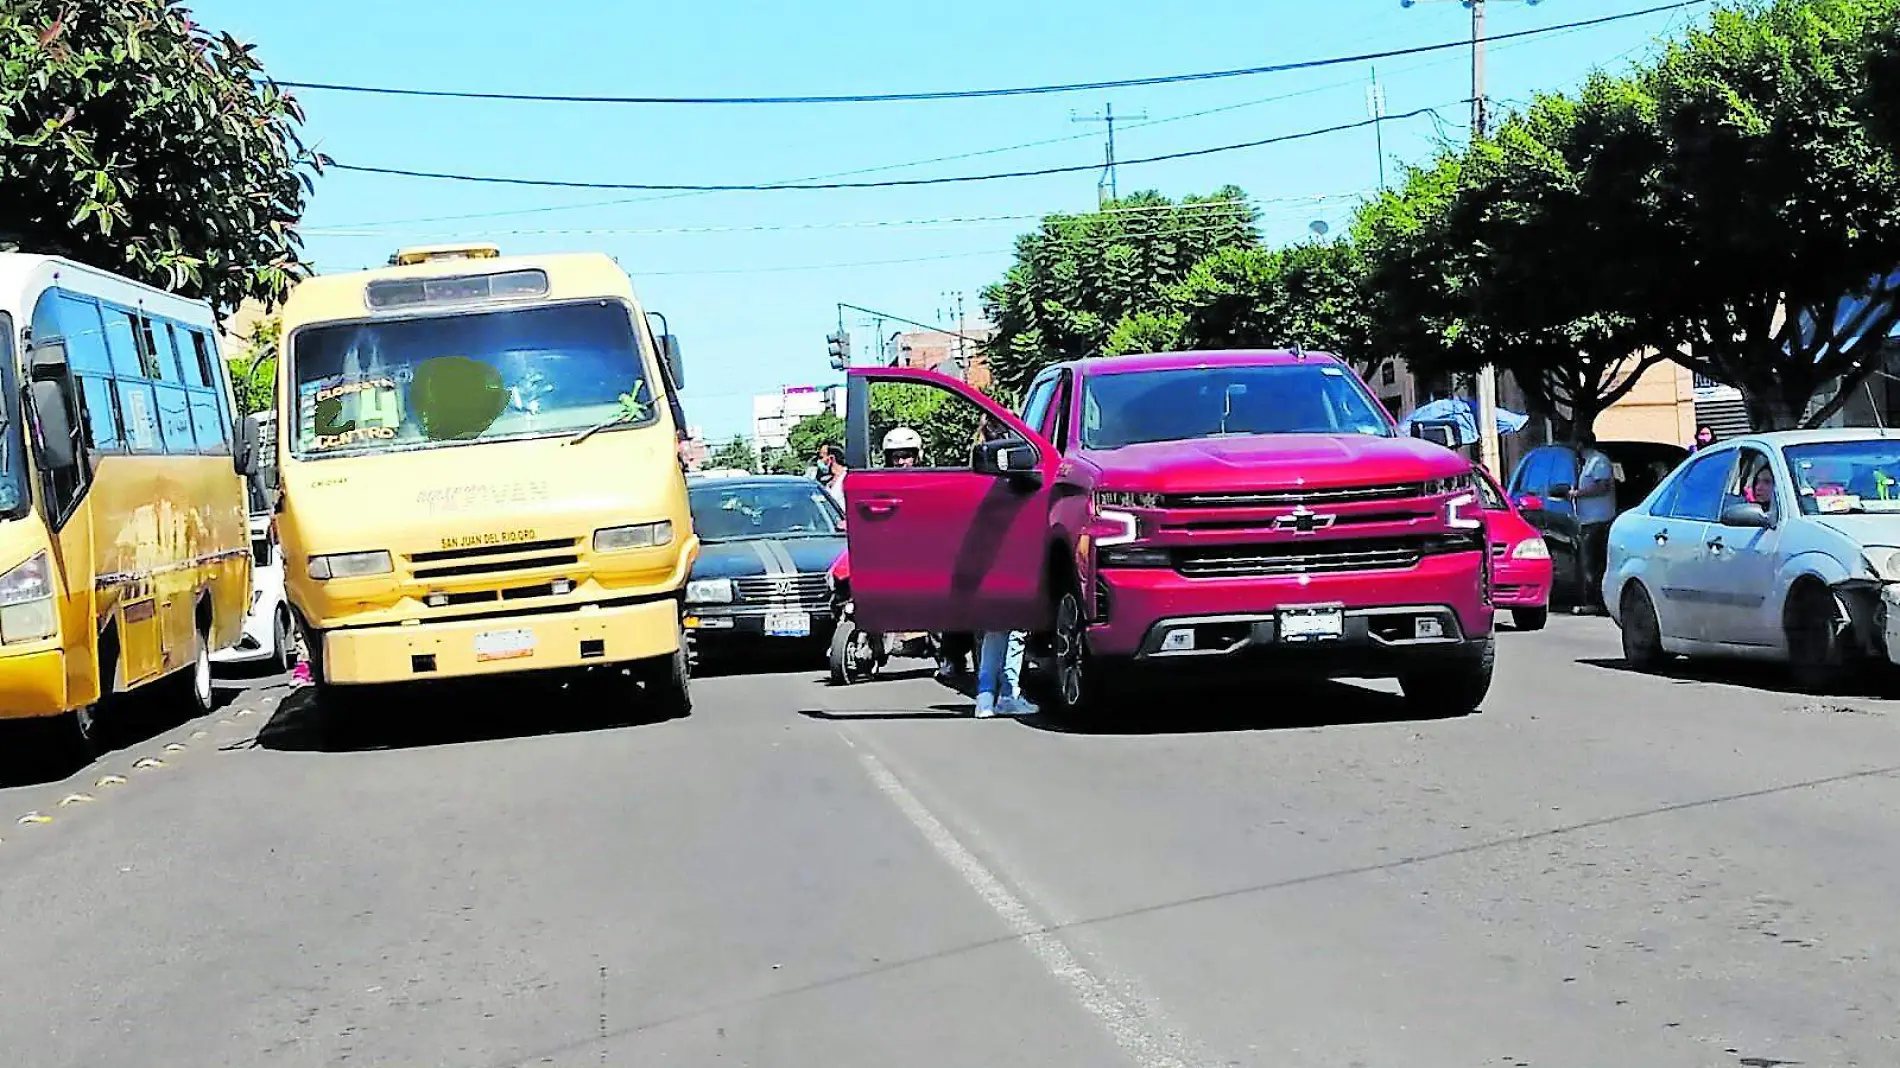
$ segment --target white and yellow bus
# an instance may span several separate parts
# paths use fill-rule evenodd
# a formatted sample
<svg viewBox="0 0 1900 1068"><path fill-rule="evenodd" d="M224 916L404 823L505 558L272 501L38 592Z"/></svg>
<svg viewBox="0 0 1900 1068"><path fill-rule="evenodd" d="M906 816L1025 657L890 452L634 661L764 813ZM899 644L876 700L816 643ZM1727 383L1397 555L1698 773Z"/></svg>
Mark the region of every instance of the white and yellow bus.
<svg viewBox="0 0 1900 1068"><path fill-rule="evenodd" d="M680 621L681 596L697 552L677 446L678 349L670 334L654 335L626 274L605 254L501 257L492 246L402 251L387 268L306 279L284 305L279 365L277 525L289 593L324 706L348 713L334 688L541 670L604 669L603 675L631 674L663 711L678 715L691 707Z"/></svg>
<svg viewBox="0 0 1900 1068"><path fill-rule="evenodd" d="M203 713L213 705L209 653L235 641L245 617L252 576L244 478L254 452L233 415L232 397L209 306L54 256L0 253L0 719L40 719L57 727L61 742L84 748L97 739L104 718L133 690Z"/></svg>

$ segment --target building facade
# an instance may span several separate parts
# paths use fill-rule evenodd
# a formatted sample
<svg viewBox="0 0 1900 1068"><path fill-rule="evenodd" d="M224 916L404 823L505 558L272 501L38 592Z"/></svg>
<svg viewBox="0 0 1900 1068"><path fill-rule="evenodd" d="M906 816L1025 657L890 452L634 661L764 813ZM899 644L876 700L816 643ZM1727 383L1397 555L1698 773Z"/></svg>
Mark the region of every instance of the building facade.
<svg viewBox="0 0 1900 1068"><path fill-rule="evenodd" d="M753 400L752 441L755 448L762 451L786 448L791 430L802 420L810 416L829 413L842 418L845 413L845 390L840 386L806 386L784 386L777 393L754 395Z"/></svg>

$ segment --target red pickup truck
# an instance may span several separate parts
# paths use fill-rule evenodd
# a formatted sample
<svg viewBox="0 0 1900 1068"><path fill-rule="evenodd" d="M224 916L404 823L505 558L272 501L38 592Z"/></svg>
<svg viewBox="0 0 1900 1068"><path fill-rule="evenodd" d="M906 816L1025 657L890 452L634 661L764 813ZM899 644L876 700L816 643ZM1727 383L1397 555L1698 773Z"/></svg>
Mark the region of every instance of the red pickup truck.
<svg viewBox="0 0 1900 1068"><path fill-rule="evenodd" d="M1024 630L1046 635L1056 663L1060 711L1077 714L1099 707L1124 673L1146 666L1204 673L1220 667L1310 677L1397 678L1408 701L1431 714L1475 711L1490 688L1494 654L1485 514L1469 462L1436 442L1404 437L1358 376L1340 359L1321 353L1242 350L1097 358L1051 366L1029 385L1020 417L958 380L911 368L853 368L847 384L847 529L856 617L870 631ZM975 406L967 424L987 421L991 433L910 468L883 468L871 449L876 390L947 392L938 403Z"/></svg>

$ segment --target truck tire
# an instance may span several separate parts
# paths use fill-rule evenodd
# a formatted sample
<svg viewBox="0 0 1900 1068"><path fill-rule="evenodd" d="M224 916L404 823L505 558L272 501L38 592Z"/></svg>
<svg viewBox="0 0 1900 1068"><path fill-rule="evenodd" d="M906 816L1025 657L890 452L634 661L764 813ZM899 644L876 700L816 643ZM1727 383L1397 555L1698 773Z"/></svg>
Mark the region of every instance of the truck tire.
<svg viewBox="0 0 1900 1068"><path fill-rule="evenodd" d="M1549 613L1548 606L1543 607L1519 608L1511 610L1512 623L1515 630L1525 632L1543 630L1547 624Z"/></svg>
<svg viewBox="0 0 1900 1068"><path fill-rule="evenodd" d="M683 646L671 655L641 662L635 667L635 676L641 683L646 696L658 718L668 720L682 718L691 713L690 666L686 650Z"/></svg>
<svg viewBox="0 0 1900 1068"><path fill-rule="evenodd" d="M829 644L828 657L830 684L834 686L849 685L875 676L880 666L877 654L877 636L867 634L859 629L854 620L846 618L837 624Z"/></svg>
<svg viewBox="0 0 1900 1068"><path fill-rule="evenodd" d="M1435 663L1422 665L1402 675L1399 680L1404 697L1413 709L1431 718L1451 718L1477 712L1488 694L1493 679L1495 659L1495 638L1487 634L1478 644L1475 651L1463 652Z"/></svg>
<svg viewBox="0 0 1900 1068"><path fill-rule="evenodd" d="M1057 605L1054 635L1053 688L1058 711L1070 718L1084 718L1099 715L1106 710L1106 665L1088 649L1086 616L1080 592L1071 586L1064 591Z"/></svg>
<svg viewBox="0 0 1900 1068"><path fill-rule="evenodd" d="M280 608L276 614L274 626L274 653L271 664L276 673L286 675L293 671L297 661L294 632L288 612Z"/></svg>

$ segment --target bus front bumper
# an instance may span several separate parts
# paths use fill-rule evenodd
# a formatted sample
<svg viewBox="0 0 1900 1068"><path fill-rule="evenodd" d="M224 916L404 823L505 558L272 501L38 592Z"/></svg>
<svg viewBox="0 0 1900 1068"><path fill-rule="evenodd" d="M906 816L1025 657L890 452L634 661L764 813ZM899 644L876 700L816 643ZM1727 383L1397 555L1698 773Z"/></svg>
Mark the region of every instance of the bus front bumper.
<svg viewBox="0 0 1900 1068"><path fill-rule="evenodd" d="M0 719L35 717L57 715L67 710L66 668L64 654L57 648L34 652L0 656Z"/></svg>
<svg viewBox="0 0 1900 1068"><path fill-rule="evenodd" d="M326 684L375 684L600 666L668 656L681 648L679 605L671 598L630 605L594 607L558 614L460 619L451 621L328 631L324 635L323 674Z"/></svg>

